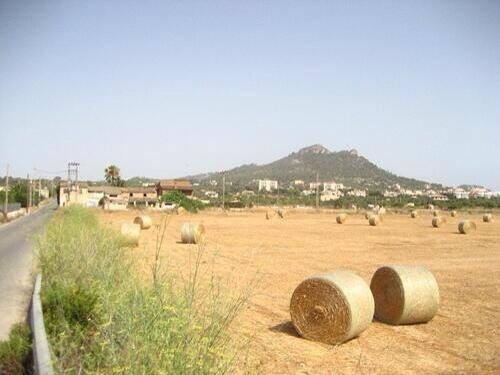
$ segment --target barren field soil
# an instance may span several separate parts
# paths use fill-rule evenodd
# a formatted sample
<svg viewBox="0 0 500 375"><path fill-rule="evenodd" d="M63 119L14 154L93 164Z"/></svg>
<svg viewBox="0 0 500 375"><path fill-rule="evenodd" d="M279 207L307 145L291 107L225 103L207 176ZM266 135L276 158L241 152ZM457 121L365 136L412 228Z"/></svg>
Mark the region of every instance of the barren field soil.
<svg viewBox="0 0 500 375"><path fill-rule="evenodd" d="M179 243L181 223L189 221L204 223L206 230L204 256L208 263L215 259L214 272L229 282L233 290L243 289L259 278L249 302L233 326L234 335L248 339L250 364L252 371L263 373L299 373L303 374L352 373L500 373L500 341L498 335L500 321L500 214L493 223L483 223L480 214L459 214L455 219L447 215L447 222L442 228L432 228L430 214L422 212L415 220L404 214L387 214L380 226L370 227L362 214L350 214L345 225L336 224L334 212L322 213L288 212L283 220L274 215L267 221L264 211L234 213L204 212L197 214L169 215L167 233L161 255L164 263L179 270L186 270L198 246ZM292 291L302 280L310 276L339 268L349 269L360 275L369 284L372 275L379 266L396 263L425 265L434 273L440 287L441 303L437 316L427 324L404 326L389 326L376 321L359 337L334 348L298 337L290 321L289 304ZM132 250L138 261L138 271L149 277L149 269L154 260L157 229L142 231L139 247ZM133 220L137 212L130 211L119 213L100 213L101 221L117 230L123 222ZM468 235L458 235L457 225L461 218L473 218L478 225L478 231ZM149 213L155 223L160 223L163 214Z"/></svg>

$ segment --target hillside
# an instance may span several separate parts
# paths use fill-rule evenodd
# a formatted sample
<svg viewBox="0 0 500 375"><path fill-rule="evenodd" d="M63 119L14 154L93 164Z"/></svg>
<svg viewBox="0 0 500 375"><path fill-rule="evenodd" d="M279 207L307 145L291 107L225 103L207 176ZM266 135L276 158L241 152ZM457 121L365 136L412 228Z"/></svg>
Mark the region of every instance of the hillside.
<svg viewBox="0 0 500 375"><path fill-rule="evenodd" d="M266 178L279 180L281 184L287 184L294 180L303 180L307 183L315 180L318 172L320 181L336 181L352 187L357 187L381 189L391 185L398 184L406 188L423 188L427 183L419 180L398 176L379 167L364 157L359 155L356 150L332 152L321 145L313 145L302 149L276 161L263 165L252 164L239 166L226 172L226 179L237 185L250 185L253 180ZM221 171L189 177L194 181L202 182L214 179L219 181L222 175Z"/></svg>

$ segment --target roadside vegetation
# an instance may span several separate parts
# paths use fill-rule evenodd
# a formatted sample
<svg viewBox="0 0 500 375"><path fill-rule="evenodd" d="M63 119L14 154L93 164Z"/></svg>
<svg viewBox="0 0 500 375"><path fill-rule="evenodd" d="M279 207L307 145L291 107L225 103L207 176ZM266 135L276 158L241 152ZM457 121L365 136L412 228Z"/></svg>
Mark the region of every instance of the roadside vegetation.
<svg viewBox="0 0 500 375"><path fill-rule="evenodd" d="M231 369L238 357L238 346L230 337L228 329L245 302L245 294L231 294L223 289L214 276L201 278L203 246L199 248L187 277L181 277L175 270L163 268L160 262L166 223L158 228L156 262L151 265L151 276L148 282L135 273L132 257L128 255L132 249L124 248L121 236L115 232L100 226L93 212L79 207L61 209L47 226L45 232L37 241L40 268L43 274L42 301L46 326L50 344L56 358L55 367L60 373L79 373L84 372L149 374L154 373L174 373L193 374L224 373Z"/></svg>
<svg viewBox="0 0 500 375"><path fill-rule="evenodd" d="M198 200L190 199L186 197L186 195L179 191L173 191L162 195L161 200L163 202L170 203L174 203L181 207L185 208L187 211L195 213L204 208L205 208L205 204L204 204Z"/></svg>
<svg viewBox="0 0 500 375"><path fill-rule="evenodd" d="M19 323L14 326L11 331L7 340L0 342L0 374L16 374L31 373L30 370L31 337L29 328L26 323Z"/></svg>

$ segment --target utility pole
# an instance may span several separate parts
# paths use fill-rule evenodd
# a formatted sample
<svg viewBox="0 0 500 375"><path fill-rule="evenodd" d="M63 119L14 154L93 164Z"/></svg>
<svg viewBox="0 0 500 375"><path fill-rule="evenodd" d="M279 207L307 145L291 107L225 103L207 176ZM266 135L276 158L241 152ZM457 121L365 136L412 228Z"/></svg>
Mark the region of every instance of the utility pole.
<svg viewBox="0 0 500 375"><path fill-rule="evenodd" d="M40 203L41 199L41 177L39 177L38 186L38 202L37 207Z"/></svg>
<svg viewBox="0 0 500 375"><path fill-rule="evenodd" d="M31 205L31 182L30 177L28 172L27 178L28 188L27 194L28 192L27 203L27 213L30 213Z"/></svg>
<svg viewBox="0 0 500 375"><path fill-rule="evenodd" d="M4 212L5 218L7 218L8 210L8 199L9 181L9 164L7 164L6 178L5 187L5 195L4 208Z"/></svg>
<svg viewBox="0 0 500 375"><path fill-rule="evenodd" d="M279 208L280 189L279 188L279 179L277 182L277 204Z"/></svg>
<svg viewBox="0 0 500 375"><path fill-rule="evenodd" d="M320 208L319 207L319 173L317 173L316 176L316 209Z"/></svg>
<svg viewBox="0 0 500 375"><path fill-rule="evenodd" d="M225 210L225 180L226 178L225 173L224 171L223 178L223 187L222 198L222 202L223 210Z"/></svg>

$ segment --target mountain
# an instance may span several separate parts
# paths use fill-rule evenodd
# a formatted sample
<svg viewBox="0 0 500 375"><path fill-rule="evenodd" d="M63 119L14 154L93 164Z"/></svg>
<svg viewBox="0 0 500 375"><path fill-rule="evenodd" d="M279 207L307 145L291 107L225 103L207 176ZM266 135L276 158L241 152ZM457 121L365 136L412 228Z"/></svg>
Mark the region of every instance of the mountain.
<svg viewBox="0 0 500 375"><path fill-rule="evenodd" d="M226 179L236 185L249 186L255 179L270 179L279 180L281 185L287 184L294 180L302 180L307 183L315 181L318 173L320 181L333 181L342 183L348 187L382 189L398 183L401 187L415 189L424 187L429 183L415 179L398 176L379 167L361 155L355 149L333 152L321 145L317 144L302 149L276 161L263 165L251 164L245 165L226 171ZM190 177L193 181L202 183L211 180L220 180L223 172L215 172Z"/></svg>

